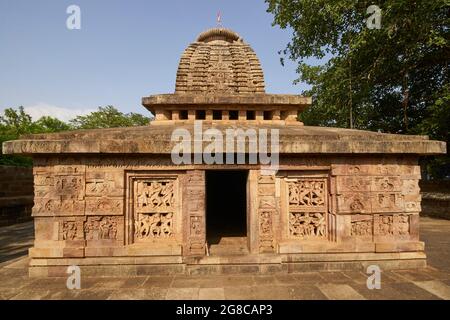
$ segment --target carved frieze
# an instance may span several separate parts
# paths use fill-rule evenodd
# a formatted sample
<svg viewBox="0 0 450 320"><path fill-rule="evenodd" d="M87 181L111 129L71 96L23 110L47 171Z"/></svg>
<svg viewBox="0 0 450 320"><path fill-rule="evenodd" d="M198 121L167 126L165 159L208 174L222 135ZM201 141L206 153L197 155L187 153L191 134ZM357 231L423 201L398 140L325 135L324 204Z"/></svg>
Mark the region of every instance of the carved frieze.
<svg viewBox="0 0 450 320"><path fill-rule="evenodd" d="M370 191L371 187L371 181L370 177L360 176L338 176L337 179L337 191L338 193L347 192L366 192Z"/></svg>
<svg viewBox="0 0 450 320"><path fill-rule="evenodd" d="M371 215L354 215L352 216L351 225L351 236L362 237L371 237L373 234L373 216Z"/></svg>
<svg viewBox="0 0 450 320"><path fill-rule="evenodd" d="M403 196L399 193L391 192L381 193L377 192L372 194L372 212L376 213L377 212L400 212L404 211L404 205Z"/></svg>
<svg viewBox="0 0 450 320"><path fill-rule="evenodd" d="M401 187L402 185L401 181L399 177L385 176L381 177L373 177L373 185L371 189L371 191L378 192L397 192L401 191Z"/></svg>
<svg viewBox="0 0 450 320"><path fill-rule="evenodd" d="M108 197L94 198L91 197L86 199L86 215L123 215L123 198L110 198Z"/></svg>
<svg viewBox="0 0 450 320"><path fill-rule="evenodd" d="M140 212L173 211L174 193L174 185L173 181L137 181L136 209Z"/></svg>
<svg viewBox="0 0 450 320"><path fill-rule="evenodd" d="M84 227L85 234L86 240L104 240L108 239L115 240L117 239L118 229L118 217L102 216L104 217L88 217Z"/></svg>
<svg viewBox="0 0 450 320"><path fill-rule="evenodd" d="M69 216L84 215L85 205L85 191L84 166L64 166L58 165L53 167L36 169L34 172L35 194L33 212L33 216Z"/></svg>
<svg viewBox="0 0 450 320"><path fill-rule="evenodd" d="M70 218L62 219L59 223L59 240L117 240L120 229L120 221L121 217L105 216L97 216L95 217Z"/></svg>
<svg viewBox="0 0 450 320"><path fill-rule="evenodd" d="M410 234L410 216L403 214L394 214L392 215L375 215L374 220L374 234L378 236L406 236Z"/></svg>
<svg viewBox="0 0 450 320"><path fill-rule="evenodd" d="M314 208L324 208L326 203L326 184L325 180L311 179L299 179L296 181L292 181L288 183L289 206L292 208L293 207L303 210L314 210Z"/></svg>
<svg viewBox="0 0 450 320"><path fill-rule="evenodd" d="M60 236L59 237L60 240L84 240L83 221L61 221L60 223L59 232Z"/></svg>
<svg viewBox="0 0 450 320"><path fill-rule="evenodd" d="M291 212L289 216L289 233L291 237L298 238L326 238L327 233L327 229L326 214L318 212L314 213L304 212Z"/></svg>
<svg viewBox="0 0 450 320"><path fill-rule="evenodd" d="M84 215L85 205L85 201L83 200L52 198L38 198L36 197L34 202L33 213L34 216L71 215Z"/></svg>
<svg viewBox="0 0 450 320"><path fill-rule="evenodd" d="M371 199L369 193L354 192L352 193L347 193L341 194L337 196L337 204L339 213L371 213Z"/></svg>
<svg viewBox="0 0 450 320"><path fill-rule="evenodd" d="M135 221L135 237L138 239L161 238L167 238L173 236L173 212L162 213L160 212L156 212L152 213L138 213L137 218Z"/></svg>

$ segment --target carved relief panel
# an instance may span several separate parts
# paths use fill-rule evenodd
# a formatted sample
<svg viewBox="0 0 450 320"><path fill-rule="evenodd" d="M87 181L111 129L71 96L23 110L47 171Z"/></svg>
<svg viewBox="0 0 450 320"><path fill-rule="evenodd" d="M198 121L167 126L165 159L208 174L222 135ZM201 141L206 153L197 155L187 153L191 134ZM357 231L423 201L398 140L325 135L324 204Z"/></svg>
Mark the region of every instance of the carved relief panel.
<svg viewBox="0 0 450 320"><path fill-rule="evenodd" d="M77 216L84 215L85 205L85 170L84 166L70 166L56 165L47 167L39 167L34 170L34 175L35 195L33 211L33 216Z"/></svg>
<svg viewBox="0 0 450 320"><path fill-rule="evenodd" d="M327 178L316 178L300 177L298 178L290 178L286 179L288 203L287 207L288 215L287 223L288 225L288 236L292 239L327 239L328 235L328 199Z"/></svg>
<svg viewBox="0 0 450 320"><path fill-rule="evenodd" d="M59 240L71 241L78 240L119 240L123 239L123 217L115 216L90 216L88 217L78 217L62 218L59 223Z"/></svg>
<svg viewBox="0 0 450 320"><path fill-rule="evenodd" d="M261 253L271 253L275 252L275 226L279 217L276 202L276 179L274 175L259 175L257 182L258 197L257 214L258 223L259 251Z"/></svg>
<svg viewBox="0 0 450 320"><path fill-rule="evenodd" d="M153 240L168 240L172 239L176 236L177 232L175 224L179 215L178 208L178 194L177 190L178 186L177 180L175 176L168 176L160 175L154 176L140 177L132 180L132 184L131 209L129 216L129 224L132 242L139 242Z"/></svg>
<svg viewBox="0 0 450 320"><path fill-rule="evenodd" d="M190 255L204 255L206 250L205 246L206 242L205 213L205 175L204 171L198 170L191 170L183 178L183 203L184 224L187 231L185 233L184 242L185 254Z"/></svg>

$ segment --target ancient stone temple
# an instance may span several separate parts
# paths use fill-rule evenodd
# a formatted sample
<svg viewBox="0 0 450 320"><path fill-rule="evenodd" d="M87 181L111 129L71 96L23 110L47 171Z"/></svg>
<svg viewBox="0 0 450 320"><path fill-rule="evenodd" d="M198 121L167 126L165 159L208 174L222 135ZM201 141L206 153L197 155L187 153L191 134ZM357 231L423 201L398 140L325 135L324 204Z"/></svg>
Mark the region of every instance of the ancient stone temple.
<svg viewBox="0 0 450 320"><path fill-rule="evenodd" d="M420 177L419 156L445 153L445 144L422 136L388 134L346 129L304 126L296 117L311 103L310 98L294 95L266 94L262 67L254 51L236 32L222 28L205 31L182 53L176 77L175 93L143 97L143 105L156 116L148 126L78 131L24 136L20 140L4 142L4 153L30 155L34 160L34 199L35 243L30 252L30 275L66 275L67 266L78 265L85 275L124 275L183 273L297 272L306 270L360 268L376 263L382 268L417 267L426 264L424 245L419 238L419 217L421 202L418 184ZM215 148L208 158L203 155L213 144Z"/></svg>

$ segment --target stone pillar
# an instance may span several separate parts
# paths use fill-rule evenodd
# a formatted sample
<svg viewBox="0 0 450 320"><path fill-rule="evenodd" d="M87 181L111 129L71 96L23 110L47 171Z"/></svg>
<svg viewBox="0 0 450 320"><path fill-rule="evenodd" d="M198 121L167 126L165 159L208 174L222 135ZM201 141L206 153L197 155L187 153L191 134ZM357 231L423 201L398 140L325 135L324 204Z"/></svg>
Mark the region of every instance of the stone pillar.
<svg viewBox="0 0 450 320"><path fill-rule="evenodd" d="M178 110L173 110L172 113L172 120L180 120L180 111Z"/></svg>
<svg viewBox="0 0 450 320"><path fill-rule="evenodd" d="M205 219L205 172L202 170L193 170L188 172L184 178L183 189L183 200L184 234L184 244L183 255L190 255L201 256L205 255L206 232Z"/></svg>
<svg viewBox="0 0 450 320"><path fill-rule="evenodd" d="M255 119L259 121L263 121L264 119L264 112L262 111L257 110L256 112L255 110Z"/></svg>
<svg viewBox="0 0 450 320"><path fill-rule="evenodd" d="M276 251L275 234L278 228L276 228L279 217L276 202L276 198L277 194L276 190L275 175L261 175L259 171L256 171L257 175L257 180L256 184L257 188L257 216L256 220L258 225L256 229L258 236L258 253L275 253Z"/></svg>
<svg viewBox="0 0 450 320"><path fill-rule="evenodd" d="M222 113L222 120L229 120L229 111L227 110L223 110Z"/></svg>

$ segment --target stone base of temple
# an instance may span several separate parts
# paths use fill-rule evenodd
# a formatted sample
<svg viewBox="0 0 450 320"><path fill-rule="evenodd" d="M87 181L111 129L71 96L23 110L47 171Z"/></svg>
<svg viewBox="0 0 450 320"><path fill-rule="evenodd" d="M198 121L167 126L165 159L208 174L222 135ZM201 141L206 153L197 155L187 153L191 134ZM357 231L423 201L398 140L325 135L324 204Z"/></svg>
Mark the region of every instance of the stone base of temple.
<svg viewBox="0 0 450 320"><path fill-rule="evenodd" d="M30 277L66 277L68 266L76 265L80 267L82 276L93 277L123 276L167 275L178 274L203 275L210 274L275 274L317 271L332 271L357 270L365 272L370 265L377 265L382 270L420 268L426 267L426 256L424 252L388 252L386 253L318 253L296 254L270 254L198 257L164 256L140 257L108 257L86 258L31 259L29 271Z"/></svg>

